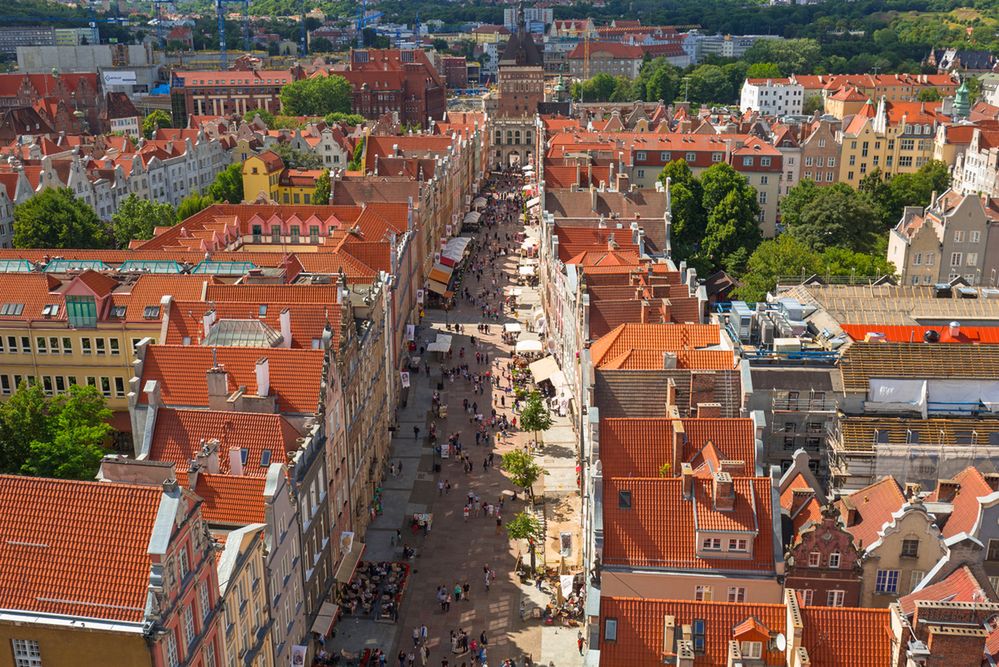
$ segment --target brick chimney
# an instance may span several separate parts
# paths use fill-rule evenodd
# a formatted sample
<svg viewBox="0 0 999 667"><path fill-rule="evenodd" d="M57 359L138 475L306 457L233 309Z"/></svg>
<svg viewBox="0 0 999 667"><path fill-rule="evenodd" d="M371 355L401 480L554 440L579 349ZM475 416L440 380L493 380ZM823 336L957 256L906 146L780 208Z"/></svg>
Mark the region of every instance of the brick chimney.
<svg viewBox="0 0 999 667"><path fill-rule="evenodd" d="M716 472L713 476L712 492L715 509L721 511L730 511L734 509L734 503L735 499L734 486L731 475L726 472Z"/></svg>
<svg viewBox="0 0 999 667"><path fill-rule="evenodd" d="M721 404L716 402L710 402L708 403L698 403L696 407L698 418L721 418Z"/></svg>
<svg viewBox="0 0 999 667"><path fill-rule="evenodd" d="M222 367L216 364L206 372L209 409L216 411L224 410L228 409L227 405L227 401L229 393L228 386L228 374Z"/></svg>
<svg viewBox="0 0 999 667"><path fill-rule="evenodd" d="M691 372L691 386L689 402L689 406L695 408L702 403L710 403L715 401L715 374L712 372L696 372Z"/></svg>
<svg viewBox="0 0 999 667"><path fill-rule="evenodd" d="M685 462L680 465L681 475L683 497L686 499L691 499L693 492L693 469L690 463Z"/></svg>

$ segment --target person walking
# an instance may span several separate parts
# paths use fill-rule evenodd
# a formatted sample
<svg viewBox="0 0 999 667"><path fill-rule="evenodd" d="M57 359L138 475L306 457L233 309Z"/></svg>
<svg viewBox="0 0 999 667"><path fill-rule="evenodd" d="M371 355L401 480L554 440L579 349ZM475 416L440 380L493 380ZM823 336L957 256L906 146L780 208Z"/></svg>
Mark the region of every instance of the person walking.
<svg viewBox="0 0 999 667"><path fill-rule="evenodd" d="M414 647L419 646L421 637L420 632L420 628L414 627L412 634L413 642Z"/></svg>
<svg viewBox="0 0 999 667"><path fill-rule="evenodd" d="M414 440L418 440L419 438L420 429L419 426L415 425L413 427L414 436Z"/></svg>
<svg viewBox="0 0 999 667"><path fill-rule="evenodd" d="M580 655L584 655L584 648L585 640L582 632L578 630L577 635L577 644Z"/></svg>
<svg viewBox="0 0 999 667"><path fill-rule="evenodd" d="M421 666L426 667L427 663L428 663L430 651L425 643L420 647L420 651Z"/></svg>

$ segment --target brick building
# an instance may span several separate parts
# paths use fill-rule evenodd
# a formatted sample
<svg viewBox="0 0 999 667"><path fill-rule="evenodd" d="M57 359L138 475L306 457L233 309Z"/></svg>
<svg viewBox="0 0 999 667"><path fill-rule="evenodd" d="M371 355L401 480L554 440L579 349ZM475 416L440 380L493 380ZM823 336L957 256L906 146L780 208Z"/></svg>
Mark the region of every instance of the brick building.
<svg viewBox="0 0 999 667"><path fill-rule="evenodd" d="M402 123L427 127L430 120L441 120L446 110L447 88L444 80L422 50L410 49L363 49L352 51L348 70L331 72L343 76L351 83L353 90L352 111L367 118L377 118L386 113L397 112Z"/></svg>
<svg viewBox="0 0 999 667"><path fill-rule="evenodd" d="M104 130L101 119L105 101L100 89L100 83L96 73L66 73L62 74L0 74L0 110L22 107L33 108L46 121L53 131L76 135L87 130L95 132Z"/></svg>
<svg viewBox="0 0 999 667"><path fill-rule="evenodd" d="M301 70L262 70L234 71L202 71L174 72L171 81L171 100L174 125L186 128L189 115L216 115L241 114L250 109L264 109L276 113L280 111L280 91L283 86L302 77Z"/></svg>

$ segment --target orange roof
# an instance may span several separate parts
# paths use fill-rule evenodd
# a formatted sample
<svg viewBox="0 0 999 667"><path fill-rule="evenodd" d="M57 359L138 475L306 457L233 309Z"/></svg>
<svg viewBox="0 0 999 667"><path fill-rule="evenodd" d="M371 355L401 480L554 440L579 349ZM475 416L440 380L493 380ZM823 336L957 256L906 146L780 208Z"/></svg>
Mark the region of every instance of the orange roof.
<svg viewBox="0 0 999 667"><path fill-rule="evenodd" d="M889 342L922 342L927 331L935 331L939 336L939 342L946 343L999 343L999 327L985 327L961 326L957 336L952 336L949 332L949 326L917 326L895 325L845 324L840 326L852 339L863 341L868 333L882 333Z"/></svg>
<svg viewBox="0 0 999 667"><path fill-rule="evenodd" d="M218 364L228 373L229 393L243 386L252 394L257 391L255 367L258 360L265 358L269 360L270 394L276 396L279 411L283 413L314 414L318 405L324 352L320 350L269 348L206 347L154 345L147 349L143 370L143 380L156 380L160 381L163 403L176 407L208 407L208 397L206 373L213 365L213 355L217 357ZM145 402L147 397L143 391L140 401Z"/></svg>
<svg viewBox="0 0 999 667"><path fill-rule="evenodd" d="M671 463L674 432L672 418L608 418L600 421L600 456L604 477L656 477L664 463ZM722 455L720 460L745 461L749 472L755 467L755 430L751 419L745 418L729 419L719 418L679 419L684 427L684 434L679 441L681 446L680 462L692 462L709 443ZM680 470L672 470L671 475L678 475Z"/></svg>
<svg viewBox="0 0 999 667"><path fill-rule="evenodd" d="M0 479L0 503L5 519L0 526L0 607L13 610L140 623L144 618L151 563L148 547L162 497L161 486L48 479L2 475Z"/></svg>
<svg viewBox="0 0 999 667"><path fill-rule="evenodd" d="M878 535L886 523L891 520L892 514L901 508L905 500L898 482L892 477L888 476L869 486L854 492L836 503L845 519L849 507L856 509L856 520L847 524L847 530L852 534L859 549L867 548L878 539Z"/></svg>
<svg viewBox="0 0 999 667"><path fill-rule="evenodd" d="M218 303L250 303L254 304L279 303L327 304L332 308L338 302L338 286L332 285L294 284L290 285L280 284L208 284L205 294L205 300Z"/></svg>
<svg viewBox="0 0 999 667"><path fill-rule="evenodd" d="M50 288L57 287L58 281L46 274L12 273L0 273L0 304L20 304L24 306L19 314L0 314L0 321L7 320L33 320L43 318L42 311L47 304L63 302L62 294L50 294ZM64 312L60 312L59 318L64 320ZM59 310L64 311L64 307Z"/></svg>
<svg viewBox="0 0 999 667"><path fill-rule="evenodd" d="M732 350L682 350L676 352L677 362L677 368L707 370L719 370L732 369L735 365L735 358ZM663 353L656 350L629 350L604 362L600 367L609 370L653 370L662 369L664 364Z"/></svg>
<svg viewBox="0 0 999 667"><path fill-rule="evenodd" d="M264 494L266 479L261 477L236 476L199 473L194 492L204 500L202 507L202 517L210 524L220 524L234 526L243 526L253 523L265 523L266 519L265 512L266 506ZM188 481L187 473L177 472L178 482L186 486Z"/></svg>
<svg viewBox="0 0 999 667"><path fill-rule="evenodd" d="M592 361L595 367L601 367L603 362L615 359L629 350L653 350L661 353L707 347L720 344L720 333L717 325L701 324L649 324L627 323L619 326L604 336L593 342L590 349Z"/></svg>
<svg viewBox="0 0 999 667"><path fill-rule="evenodd" d="M920 601L935 602L981 602L988 601L989 597L968 566L964 565L955 570L944 579L904 596L899 599L903 614L909 616L915 611L916 603Z"/></svg>
<svg viewBox="0 0 999 667"><path fill-rule="evenodd" d="M281 333L280 315L285 309L289 310L291 325L291 348L312 349L314 341L321 340L328 323L332 334L332 343L334 347L338 346L342 310L337 305L329 306L323 304L235 302L216 301L212 303L197 301L178 301L172 303L166 338L160 342L170 345L183 345L186 338L190 343L199 344L204 337L203 316L214 309L217 319L245 319L263 321L276 332ZM265 309L264 315L260 315L261 306Z"/></svg>
<svg viewBox="0 0 999 667"><path fill-rule="evenodd" d="M195 410L182 410L163 408L157 412L154 432L149 453L149 460L172 462L183 471L198 454L203 441L217 439L220 443L218 453L220 474L230 474L229 449L234 448L247 450L244 475L250 477L265 477L269 461L280 463L286 460L285 453L296 451L299 433L288 421L279 415L225 411ZM265 450L271 453L262 459Z"/></svg>
<svg viewBox="0 0 999 667"><path fill-rule="evenodd" d="M112 295L113 305L126 307L124 321L133 322L147 321L144 315L147 306L160 306L163 295L171 295L175 300L200 301L206 281L205 276L189 275L167 275L143 274L135 281L128 292L118 292ZM163 312L155 320L162 319Z"/></svg>
<svg viewBox="0 0 999 667"><path fill-rule="evenodd" d="M771 483L769 478L733 478L737 496L736 510L731 517L722 517L709 506L712 480L694 478L695 503L682 496L682 480L678 478L605 478L604 490L605 564L633 567L652 567L676 570L707 569L722 571L753 571L770 573L774 572L775 552L781 550L775 543L772 528ZM747 559L703 558L697 555L696 532L698 526L711 530L748 530L751 524L756 531L752 557ZM619 491L631 491L631 506L625 509L619 506Z"/></svg>
<svg viewBox="0 0 999 667"><path fill-rule="evenodd" d="M941 536L946 539L962 533L970 533L978 518L979 512L979 497L992 494L994 490L985 479L981 472L974 467L970 466L955 475L953 481L959 485L956 494L953 499L953 509L941 532Z"/></svg>
<svg viewBox="0 0 999 667"><path fill-rule="evenodd" d="M721 667L728 664L728 645L738 631L752 628L753 635L767 632L774 636L791 632L787 625L787 610L785 604L705 602L608 597L602 597L600 608L602 633L608 619L617 620L617 640L600 642L600 663L602 667L633 667L637 665L662 665L665 655L675 659L675 646L664 646L666 616L673 616L676 640L682 638L681 628L703 622L704 650L696 653L693 664L697 667ZM863 609L840 607L805 607L798 605L803 626L802 642L813 667L883 667L891 662L892 635L889 609ZM785 656L767 641L763 643L763 665L785 665Z"/></svg>

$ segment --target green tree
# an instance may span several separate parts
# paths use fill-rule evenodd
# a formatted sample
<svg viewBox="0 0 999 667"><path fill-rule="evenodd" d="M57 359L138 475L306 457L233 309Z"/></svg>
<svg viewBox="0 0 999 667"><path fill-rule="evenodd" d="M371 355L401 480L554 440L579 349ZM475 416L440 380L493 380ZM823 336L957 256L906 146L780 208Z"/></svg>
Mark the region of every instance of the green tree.
<svg viewBox="0 0 999 667"><path fill-rule="evenodd" d="M779 68L776 63L768 63L758 62L750 65L746 72L746 78L763 79L768 79L779 78L782 76Z"/></svg>
<svg viewBox="0 0 999 667"><path fill-rule="evenodd" d="M867 200L846 184L838 183L818 190L808 206L799 214L796 222L787 221L786 228L788 232L813 250L820 252L829 247L836 246L862 251L869 248L878 229L876 213L868 204Z"/></svg>
<svg viewBox="0 0 999 667"><path fill-rule="evenodd" d="M697 103L704 103L713 102L728 103L734 100L735 96L734 89L724 69L716 65L705 64L697 67L686 76L687 88L687 95L690 102Z"/></svg>
<svg viewBox="0 0 999 667"><path fill-rule="evenodd" d="M245 113L243 115L243 120L249 123L258 115L268 128L269 129L279 129L275 127L275 115L266 109L256 108L258 109L250 109Z"/></svg>
<svg viewBox="0 0 999 667"><path fill-rule="evenodd" d="M449 50L449 46L447 41L441 38L436 38L432 40L432 48L439 52L445 52Z"/></svg>
<svg viewBox="0 0 999 667"><path fill-rule="evenodd" d="M47 400L40 385L22 382L6 402L0 404L0 473L19 473L25 456L25 443L49 438L47 408Z"/></svg>
<svg viewBox="0 0 999 667"><path fill-rule="evenodd" d="M112 232L116 245L120 248L126 248L131 240L146 240L152 238L154 231L156 227L168 227L174 225L177 221L173 207L165 203L159 203L137 197L133 192L121 204L111 218Z"/></svg>
<svg viewBox="0 0 999 667"><path fill-rule="evenodd" d="M348 170L353 171L358 171L362 168L362 164L365 150L366 138L362 138L355 146L351 160L348 165Z"/></svg>
<svg viewBox="0 0 999 667"><path fill-rule="evenodd" d="M643 98L647 101L662 101L666 104L672 104L678 93L681 76L680 70L663 59L659 58L651 61L652 66L647 76L640 76L639 81L644 82L644 93Z"/></svg>
<svg viewBox="0 0 999 667"><path fill-rule="evenodd" d="M534 576L537 570L535 545L540 541L543 545L544 535L544 529L539 519L526 511L522 511L513 517L506 525L508 537L512 540L527 540L529 545L530 571L531 576Z"/></svg>
<svg viewBox="0 0 999 667"><path fill-rule="evenodd" d="M822 274L832 276L850 276L864 278L891 276L896 275L897 271L892 263L888 261L884 253L871 252L867 253L854 251L847 248L837 247L831 247L825 249L820 256Z"/></svg>
<svg viewBox="0 0 999 667"><path fill-rule="evenodd" d="M777 66L782 76L811 73L821 58L821 46L815 39L798 39L776 40L761 39L756 41L744 54L743 59L749 63L771 63Z"/></svg>
<svg viewBox="0 0 999 667"><path fill-rule="evenodd" d="M348 125L355 126L364 124L365 120L361 115L357 114L338 112L333 112L326 115L324 119L327 125L331 125L341 123Z"/></svg>
<svg viewBox="0 0 999 667"><path fill-rule="evenodd" d="M917 100L921 102L936 102L941 100L942 98L939 92L936 88L928 88L930 87L921 89L917 95Z"/></svg>
<svg viewBox="0 0 999 667"><path fill-rule="evenodd" d="M163 110L158 109L153 111L143 119L142 128L143 135L148 139L153 137L157 129L162 128L171 128L173 124L172 118L169 113Z"/></svg>
<svg viewBox="0 0 999 667"><path fill-rule="evenodd" d="M92 386L71 385L67 393L54 398L48 401L48 415L50 438L30 441L28 455L21 469L22 473L37 476L70 479L92 479L96 473L105 450L103 444L112 429L108 421L113 413L106 407L105 398Z"/></svg>
<svg viewBox="0 0 999 667"><path fill-rule="evenodd" d="M282 159L286 166L292 169L319 169L322 165L322 161L320 156L315 153L293 148L290 143L280 142L269 148Z"/></svg>
<svg viewBox="0 0 999 667"><path fill-rule="evenodd" d="M232 204L242 203L244 196L242 174L242 163L232 163L216 175L214 182L209 186L208 193L216 202L226 202Z"/></svg>
<svg viewBox="0 0 999 667"><path fill-rule="evenodd" d="M605 73L600 73L584 81L572 83L571 93L574 99L579 99L584 102L600 102L609 101L617 88L618 84L617 80L609 74Z"/></svg>
<svg viewBox="0 0 999 667"><path fill-rule="evenodd" d="M803 103L803 114L808 115L812 115L824 109L824 100L820 94L813 94L806 98Z"/></svg>
<svg viewBox="0 0 999 667"><path fill-rule="evenodd" d="M283 87L280 94L283 113L295 116L323 116L331 112L350 112L353 90L346 78L338 75L317 76L292 82Z"/></svg>
<svg viewBox="0 0 999 667"><path fill-rule="evenodd" d="M799 183L790 189L780 201L779 206L782 226L786 227L800 224L801 213L809 207L821 188L813 180L805 178L799 181Z"/></svg>
<svg viewBox="0 0 999 667"><path fill-rule="evenodd" d="M658 179L666 186L666 178L670 179L669 191L672 214L671 241L674 257L689 257L695 253L703 237L706 224L706 215L702 205L703 192L700 183L695 177L684 160L676 160L666 164Z"/></svg>
<svg viewBox="0 0 999 667"><path fill-rule="evenodd" d="M533 433L535 441L540 443L539 432L543 432L551 428L553 421L551 414L544 402L540 393L536 391L531 391L526 398L525 404L521 412L521 428Z"/></svg>
<svg viewBox="0 0 999 667"><path fill-rule="evenodd" d="M529 496L533 497L532 487L541 476L549 474L541 466L536 463L531 455L518 449L502 455L502 468L509 473L513 483L524 490Z"/></svg>
<svg viewBox="0 0 999 667"><path fill-rule="evenodd" d="M747 187L732 190L715 206L709 212L700 256L730 273L740 273L750 254L762 240L758 224L759 209L753 188ZM705 199L707 199L707 188L705 188Z"/></svg>
<svg viewBox="0 0 999 667"><path fill-rule="evenodd" d="M45 189L14 208L14 246L19 248L74 249L109 247L111 240L106 225L100 221L91 207L84 201L76 197L70 188Z"/></svg>
<svg viewBox="0 0 999 667"><path fill-rule="evenodd" d="M764 241L757 247L748 260L745 273L741 276L739 284L734 293L739 299L754 302L764 300L768 292L773 289L780 277L806 277L818 272L821 266L819 256L805 245L789 234L782 234L776 238Z"/></svg>
<svg viewBox="0 0 999 667"><path fill-rule="evenodd" d="M323 170L323 172L316 180L315 188L313 198L313 203L320 205L324 205L329 203L331 194L331 182L329 170Z"/></svg>
<svg viewBox="0 0 999 667"><path fill-rule="evenodd" d="M329 39L322 37L318 37L310 40L310 52L315 53L328 53L334 51L333 43Z"/></svg>
<svg viewBox="0 0 999 667"><path fill-rule="evenodd" d="M177 220L182 221L192 216L216 202L209 196L198 193L193 193L181 201L177 208Z"/></svg>

